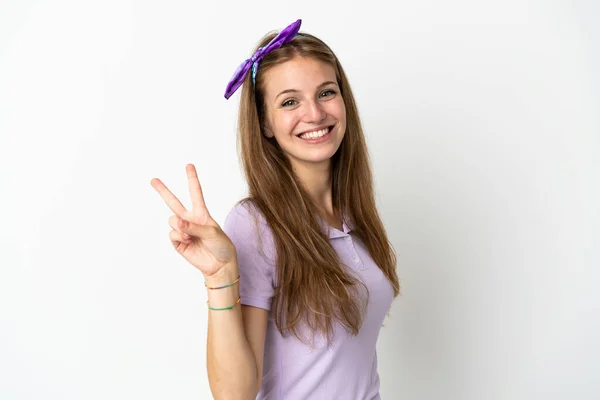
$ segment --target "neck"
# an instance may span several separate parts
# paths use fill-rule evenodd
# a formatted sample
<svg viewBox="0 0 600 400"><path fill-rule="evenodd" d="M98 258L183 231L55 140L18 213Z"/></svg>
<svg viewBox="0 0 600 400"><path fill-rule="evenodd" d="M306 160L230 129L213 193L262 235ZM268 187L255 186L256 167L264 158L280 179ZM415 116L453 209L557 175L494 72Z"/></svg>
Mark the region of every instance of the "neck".
<svg viewBox="0 0 600 400"><path fill-rule="evenodd" d="M332 193L332 174L331 161L328 159L326 163L318 164L299 164L293 165L293 171L309 194L312 199L322 210L326 215L335 215L333 208Z"/></svg>

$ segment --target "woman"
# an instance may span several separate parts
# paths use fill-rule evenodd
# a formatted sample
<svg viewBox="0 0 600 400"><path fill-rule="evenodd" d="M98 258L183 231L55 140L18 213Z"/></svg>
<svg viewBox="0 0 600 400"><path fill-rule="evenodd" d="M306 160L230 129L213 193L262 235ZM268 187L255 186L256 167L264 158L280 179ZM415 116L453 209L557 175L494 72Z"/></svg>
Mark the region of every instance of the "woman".
<svg viewBox="0 0 600 400"><path fill-rule="evenodd" d="M366 146L354 99L346 76L337 58L327 45L312 35L299 32L300 19L279 33L266 36L252 57L240 66L226 89L226 99L241 85L238 139L250 195L234 206L221 229L208 212L194 166L188 164L187 173L193 210L186 210L176 197L156 178L152 184L175 214L169 220L171 242L177 251L204 274L208 295L208 322L207 365L211 391L216 399L379 399L376 342L383 320L399 290L395 255L375 206L372 179Z"/></svg>

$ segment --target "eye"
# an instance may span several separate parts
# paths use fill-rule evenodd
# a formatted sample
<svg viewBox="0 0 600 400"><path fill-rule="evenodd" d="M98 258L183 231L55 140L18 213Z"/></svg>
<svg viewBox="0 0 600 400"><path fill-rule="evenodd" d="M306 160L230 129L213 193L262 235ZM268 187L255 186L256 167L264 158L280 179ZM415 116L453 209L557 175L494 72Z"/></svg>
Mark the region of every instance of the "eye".
<svg viewBox="0 0 600 400"><path fill-rule="evenodd" d="M335 91L331 89L328 89L321 92L320 97L325 97L335 95L336 93Z"/></svg>
<svg viewBox="0 0 600 400"><path fill-rule="evenodd" d="M285 101L280 105L283 107L290 107L295 105L296 104L296 100L292 99L289 99Z"/></svg>

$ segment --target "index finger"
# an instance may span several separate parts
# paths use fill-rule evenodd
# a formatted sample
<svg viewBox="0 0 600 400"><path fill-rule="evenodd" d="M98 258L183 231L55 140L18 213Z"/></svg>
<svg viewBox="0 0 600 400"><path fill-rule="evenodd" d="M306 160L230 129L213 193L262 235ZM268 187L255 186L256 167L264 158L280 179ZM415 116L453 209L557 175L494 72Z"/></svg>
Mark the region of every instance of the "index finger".
<svg viewBox="0 0 600 400"><path fill-rule="evenodd" d="M163 199L169 208L178 216L184 219L184 217L187 213L187 211L183 205L175 195L157 178L151 179L151 184L160 195Z"/></svg>
<svg viewBox="0 0 600 400"><path fill-rule="evenodd" d="M205 210L206 208L205 202L203 196L203 194L194 164L188 164L186 167L186 171L187 173L189 190L193 206L194 209L201 210Z"/></svg>

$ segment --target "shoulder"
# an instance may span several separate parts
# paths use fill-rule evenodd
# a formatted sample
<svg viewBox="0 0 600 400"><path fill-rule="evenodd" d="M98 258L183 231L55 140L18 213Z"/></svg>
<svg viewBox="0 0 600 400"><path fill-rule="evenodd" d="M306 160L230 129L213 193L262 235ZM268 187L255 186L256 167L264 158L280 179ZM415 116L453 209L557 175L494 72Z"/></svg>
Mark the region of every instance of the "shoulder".
<svg viewBox="0 0 600 400"><path fill-rule="evenodd" d="M245 235L262 232L267 225L266 219L251 199L246 198L239 201L235 204L226 216L223 229L227 234L238 235Z"/></svg>
<svg viewBox="0 0 600 400"><path fill-rule="evenodd" d="M274 263L275 257L275 244L273 234L263 214L251 199L247 198L239 201L234 205L226 217L223 227L223 230L233 242L239 254L248 253L256 253L262 255L270 264Z"/></svg>

